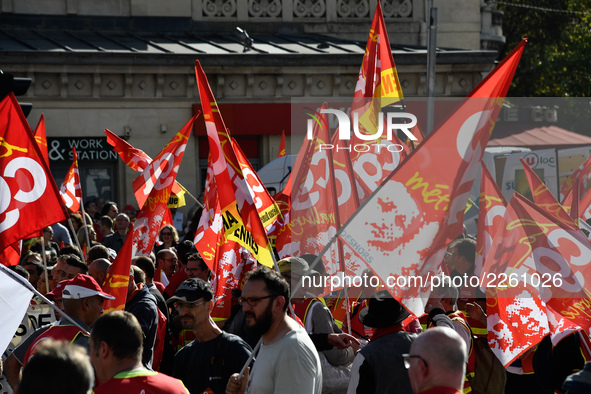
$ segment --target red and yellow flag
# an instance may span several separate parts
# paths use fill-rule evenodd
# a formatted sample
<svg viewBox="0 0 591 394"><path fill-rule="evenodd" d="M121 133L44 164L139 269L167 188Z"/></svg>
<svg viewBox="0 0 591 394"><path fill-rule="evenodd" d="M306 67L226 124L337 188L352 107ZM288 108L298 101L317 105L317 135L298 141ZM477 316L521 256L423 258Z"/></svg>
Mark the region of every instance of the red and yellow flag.
<svg viewBox="0 0 591 394"><path fill-rule="evenodd" d="M201 100L210 149L209 158L212 162L212 167L218 190L218 196L226 238L237 242L249 250L260 263L270 267L273 266L273 257L271 248L264 228L232 146L231 140L208 82L200 63L197 60L195 66L197 83Z"/></svg>
<svg viewBox="0 0 591 394"><path fill-rule="evenodd" d="M70 211L75 212L79 211L82 198L82 193L77 159L78 157L75 147L72 147L73 161L71 166L64 179L60 189L60 195L65 205Z"/></svg>
<svg viewBox="0 0 591 394"><path fill-rule="evenodd" d="M13 94L9 94L0 103L0 178L0 183L2 191L2 200L0 204L0 249L3 249L49 225L66 220L69 216L60 199L57 187L18 103Z"/></svg>
<svg viewBox="0 0 591 394"><path fill-rule="evenodd" d="M103 287L103 291L114 296L114 300L105 299L103 303L104 314L114 311L123 311L126 303L129 280L130 276L131 260L133 256L133 239L130 235L134 230L134 223L130 223L128 234L120 250L108 271Z"/></svg>

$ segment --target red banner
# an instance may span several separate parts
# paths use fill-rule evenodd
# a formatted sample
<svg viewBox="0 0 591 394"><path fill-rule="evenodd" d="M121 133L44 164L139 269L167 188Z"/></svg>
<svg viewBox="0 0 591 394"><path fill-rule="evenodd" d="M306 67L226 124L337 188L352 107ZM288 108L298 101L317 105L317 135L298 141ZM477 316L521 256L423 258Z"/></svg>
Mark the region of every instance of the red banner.
<svg viewBox="0 0 591 394"><path fill-rule="evenodd" d="M0 248L5 248L47 226L68 219L68 214L61 203L57 188L37 143L14 96L10 94L0 102L0 136L2 143L0 150L0 186L2 197L0 204Z"/></svg>
<svg viewBox="0 0 591 394"><path fill-rule="evenodd" d="M73 156L73 161L71 166L64 179L60 189L60 195L65 205L70 211L75 212L79 211L82 198L82 193L78 165L76 148L72 146Z"/></svg>
<svg viewBox="0 0 591 394"><path fill-rule="evenodd" d="M49 162L47 142L46 132L45 125L44 114L42 114L38 123L34 131L34 137L39 147L41 153L46 163L49 169Z"/></svg>
<svg viewBox="0 0 591 394"><path fill-rule="evenodd" d="M156 157L133 182L133 187L141 210L134 223L133 241L134 251L133 255L140 253L144 255L149 255L153 248L163 221L168 211L167 204L190 135L197 115L195 115L173 138ZM145 195L146 191L150 194Z"/></svg>
<svg viewBox="0 0 591 394"><path fill-rule="evenodd" d="M123 311L125 307L130 274L131 260L133 256L133 237L129 236L134 232L134 223L131 223L124 243L108 271L104 284L102 287L105 293L113 295L116 299L112 300L106 299L103 302L104 313L115 311Z"/></svg>
<svg viewBox="0 0 591 394"><path fill-rule="evenodd" d="M197 60L195 66L197 83L201 100L210 148L209 159L212 163L213 172L218 190L218 196L226 238L237 242L249 250L256 258L258 262L270 267L274 264L271 248L266 233L235 154L228 132L218 108L205 74Z"/></svg>

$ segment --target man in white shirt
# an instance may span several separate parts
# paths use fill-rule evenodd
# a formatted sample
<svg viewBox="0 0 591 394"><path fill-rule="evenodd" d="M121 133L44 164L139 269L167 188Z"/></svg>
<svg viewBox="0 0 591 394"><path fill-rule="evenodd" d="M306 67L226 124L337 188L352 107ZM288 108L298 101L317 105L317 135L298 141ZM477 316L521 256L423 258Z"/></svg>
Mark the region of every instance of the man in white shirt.
<svg viewBox="0 0 591 394"><path fill-rule="evenodd" d="M322 371L319 358L312 342L303 327L287 315L289 296L289 287L286 281L280 277L278 273L263 267L249 273L240 298L248 330L262 336L262 344L251 374L247 371L239 382L237 373L233 375L228 384L226 393L255 393L259 394L276 393L301 393L320 394L322 390Z"/></svg>

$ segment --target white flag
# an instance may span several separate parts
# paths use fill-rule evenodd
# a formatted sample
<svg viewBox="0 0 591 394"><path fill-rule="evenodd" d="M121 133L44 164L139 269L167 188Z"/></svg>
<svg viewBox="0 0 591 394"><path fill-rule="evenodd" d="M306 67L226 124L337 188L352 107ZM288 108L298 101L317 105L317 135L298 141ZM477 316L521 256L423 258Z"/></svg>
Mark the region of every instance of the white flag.
<svg viewBox="0 0 591 394"><path fill-rule="evenodd" d="M0 354L4 353L8 345L12 339L20 324L33 296L33 292L27 288L23 278L23 283L18 283L21 278L11 272L4 266L0 264L0 315L1 319L0 328Z"/></svg>

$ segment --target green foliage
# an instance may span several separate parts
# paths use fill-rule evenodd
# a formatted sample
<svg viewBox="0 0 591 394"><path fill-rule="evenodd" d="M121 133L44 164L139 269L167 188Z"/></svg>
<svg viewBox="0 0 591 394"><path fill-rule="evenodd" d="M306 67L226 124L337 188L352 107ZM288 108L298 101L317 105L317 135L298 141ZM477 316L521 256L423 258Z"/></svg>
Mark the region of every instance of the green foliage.
<svg viewBox="0 0 591 394"><path fill-rule="evenodd" d="M509 3L556 10L573 11L581 13L566 13L500 4L496 7L504 11L503 32L506 38L506 44L500 52L499 60L503 58L525 37L529 38L515 76L508 96L519 97L591 97L591 0L504 0L504 3Z"/></svg>

